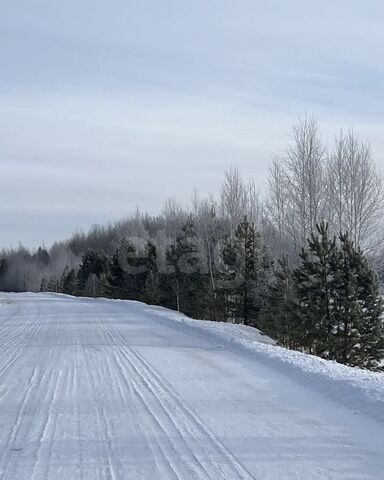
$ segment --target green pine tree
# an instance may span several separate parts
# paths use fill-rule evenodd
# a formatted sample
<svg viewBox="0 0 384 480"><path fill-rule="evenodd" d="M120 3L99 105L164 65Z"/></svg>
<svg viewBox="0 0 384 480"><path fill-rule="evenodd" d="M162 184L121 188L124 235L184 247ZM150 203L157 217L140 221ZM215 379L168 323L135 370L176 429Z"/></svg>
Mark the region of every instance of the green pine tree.
<svg viewBox="0 0 384 480"><path fill-rule="evenodd" d="M382 318L383 310L383 303L380 295L377 276L370 266L367 259L360 248L355 246L346 233L345 235L340 235L340 265L340 269L337 302L340 319L337 337L338 341L337 360L349 365L373 369L378 367L380 360L384 358L384 327Z"/></svg>
<svg viewBox="0 0 384 480"><path fill-rule="evenodd" d="M155 305L160 303L160 285L158 268L157 263L157 255L156 246L152 242L148 242L146 248L146 273L142 296L143 301L149 304Z"/></svg>
<svg viewBox="0 0 384 480"><path fill-rule="evenodd" d="M317 227L318 235L312 234L307 247L301 254L301 264L294 272L296 304L293 314L298 320L298 328L296 329L295 340L298 346L308 352L349 365L373 369L377 368L384 355L384 331L382 315L383 307L379 291L377 277L360 248L356 247L346 234L340 234L338 244L335 238L329 239L327 225L322 224Z"/></svg>
<svg viewBox="0 0 384 480"><path fill-rule="evenodd" d="M47 280L44 276L41 281L40 290L40 292L46 292L48 291L48 287Z"/></svg>
<svg viewBox="0 0 384 480"><path fill-rule="evenodd" d="M128 298L127 291L127 287L126 283L125 272L121 264L122 248L120 246L113 255L110 263L108 281L110 287L109 293L113 298L117 298L124 299Z"/></svg>
<svg viewBox="0 0 384 480"><path fill-rule="evenodd" d="M207 285L208 279L208 275L204 268L201 249L192 217L189 217L186 222L182 227L174 243L169 246L166 252L166 261L171 270L163 284L164 286L163 295L169 299L169 306L190 316L197 318L204 318L207 311L208 297L208 290Z"/></svg>
<svg viewBox="0 0 384 480"><path fill-rule="evenodd" d="M57 293L60 292L60 283L58 279L53 275L51 275L48 280L47 283L47 290L45 290L49 292L53 292Z"/></svg>
<svg viewBox="0 0 384 480"><path fill-rule="evenodd" d="M233 238L228 239L222 253L223 266L221 270L219 283L222 295L224 295L228 319L248 325L260 326L260 315L266 301L271 272L272 263L258 233L256 231L254 224L245 219L240 223Z"/></svg>
<svg viewBox="0 0 384 480"><path fill-rule="evenodd" d="M89 249L82 259L77 276L78 286L80 295L84 294L85 295L96 296L96 291L97 279L100 279L100 275L108 273L109 263L108 258L104 252L100 250Z"/></svg>
<svg viewBox="0 0 384 480"><path fill-rule="evenodd" d="M336 293L335 273L337 269L337 257L336 238L329 238L327 224L323 223L317 226L317 236L313 232L308 240L307 249L303 249L300 255L301 265L295 270L294 275L296 284L297 306L296 314L300 322L297 331L298 336L297 341L308 352L331 359L335 356L334 350L333 333L337 323L335 315L334 300Z"/></svg>
<svg viewBox="0 0 384 480"><path fill-rule="evenodd" d="M61 291L66 294L71 295L76 295L77 293L78 288L77 281L77 274L75 268L73 268L65 267L65 268L61 277L60 284L61 282Z"/></svg>
<svg viewBox="0 0 384 480"><path fill-rule="evenodd" d="M295 286L292 272L289 267L288 257L284 256L278 263L278 268L275 272L275 281L270 287L266 299L266 303L262 313L260 327L263 332L278 341L278 343L289 348L297 348L296 338L299 324L295 310L296 305L295 298Z"/></svg>

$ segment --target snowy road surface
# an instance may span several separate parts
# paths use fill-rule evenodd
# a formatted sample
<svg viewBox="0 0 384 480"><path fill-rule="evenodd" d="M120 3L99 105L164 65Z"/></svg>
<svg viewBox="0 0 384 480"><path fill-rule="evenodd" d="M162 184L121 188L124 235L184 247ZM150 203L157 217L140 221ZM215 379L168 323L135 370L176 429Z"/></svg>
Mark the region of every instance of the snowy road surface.
<svg viewBox="0 0 384 480"><path fill-rule="evenodd" d="M161 310L138 303L79 299L51 294L0 294L0 480L151 479L201 479L310 480L327 479L384 480L384 423L342 406L306 385L300 384L265 361L240 348L231 347L212 335L205 335L161 315Z"/></svg>

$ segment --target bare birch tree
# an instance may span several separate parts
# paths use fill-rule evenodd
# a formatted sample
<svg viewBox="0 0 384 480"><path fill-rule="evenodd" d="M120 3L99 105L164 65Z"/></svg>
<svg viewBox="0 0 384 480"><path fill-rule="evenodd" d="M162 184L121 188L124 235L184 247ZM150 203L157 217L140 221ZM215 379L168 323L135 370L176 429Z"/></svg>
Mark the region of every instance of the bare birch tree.
<svg viewBox="0 0 384 480"><path fill-rule="evenodd" d="M269 170L267 181L268 188L267 188L266 211L268 219L277 232L278 240L281 249L287 234L288 206L287 176L282 161L277 157L273 157Z"/></svg>
<svg viewBox="0 0 384 480"><path fill-rule="evenodd" d="M293 126L293 144L288 147L284 165L287 181L286 191L288 204L289 217L288 222L289 231L298 249L301 247L315 227L319 223L324 219L325 213L326 185L324 181L324 171L325 147L321 140L317 123L315 119L306 117Z"/></svg>
<svg viewBox="0 0 384 480"><path fill-rule="evenodd" d="M188 215L186 211L182 208L181 204L174 199L170 198L165 203L164 207L162 211L162 215L164 219L166 231L167 235L172 238L175 239L182 225L186 220Z"/></svg>
<svg viewBox="0 0 384 480"><path fill-rule="evenodd" d="M238 169L231 167L225 174L225 179L220 192L220 205L221 215L228 221L231 235L233 234L237 226L243 218L246 212L246 203L247 199L246 186L240 176Z"/></svg>
<svg viewBox="0 0 384 480"><path fill-rule="evenodd" d="M244 213L252 223L254 223L259 230L263 219L264 211L264 202L261 198L259 190L257 188L253 179L251 179L246 186L245 201L245 211Z"/></svg>
<svg viewBox="0 0 384 480"><path fill-rule="evenodd" d="M382 177L377 171L372 156L369 144L362 141L350 130L346 135L342 131L336 141L335 148L329 158L328 165L329 202L331 208L332 222L338 231L348 231L353 241L368 251L376 244L382 233L379 224L382 219L384 202L383 185Z"/></svg>

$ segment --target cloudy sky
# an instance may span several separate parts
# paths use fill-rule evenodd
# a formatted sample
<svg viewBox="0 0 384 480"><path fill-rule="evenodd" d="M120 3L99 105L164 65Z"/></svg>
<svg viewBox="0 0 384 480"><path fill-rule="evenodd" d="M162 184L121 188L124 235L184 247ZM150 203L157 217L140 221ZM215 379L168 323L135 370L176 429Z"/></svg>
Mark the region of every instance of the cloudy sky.
<svg viewBox="0 0 384 480"><path fill-rule="evenodd" d="M31 247L66 237L74 231L124 216L140 205L141 209L157 214L166 198L171 197L187 202L194 187L207 194L217 190L226 169L231 165L237 166L245 177L253 176L263 189L270 156L283 150L289 138L291 126L298 116L307 113L317 116L326 141L331 141L341 128L351 127L370 142L378 165L384 168L384 0L325 0L321 1L297 0L107 0L2 0L0 9L0 248L21 243Z"/></svg>

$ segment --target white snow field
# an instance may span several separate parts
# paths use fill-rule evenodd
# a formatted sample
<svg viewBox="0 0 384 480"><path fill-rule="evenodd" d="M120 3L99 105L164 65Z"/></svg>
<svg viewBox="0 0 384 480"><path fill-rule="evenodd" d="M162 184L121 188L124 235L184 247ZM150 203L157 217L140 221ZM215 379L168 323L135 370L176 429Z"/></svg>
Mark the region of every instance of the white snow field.
<svg viewBox="0 0 384 480"><path fill-rule="evenodd" d="M168 310L135 302L85 299L77 299L63 295L26 293L22 294L2 294L0 301L0 480L89 480L93 479L128 480L197 479L224 480L314 480L323 479L384 480L384 376L338 365L271 345L269 339L248 328L234 325L191 320Z"/></svg>

